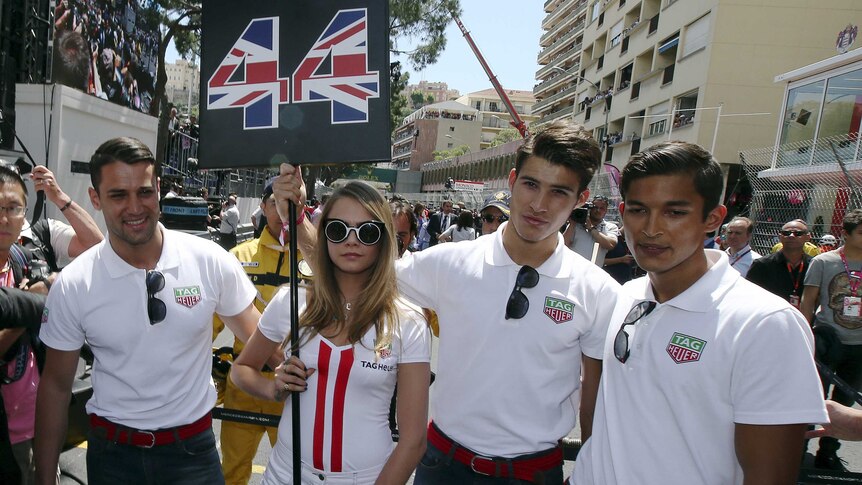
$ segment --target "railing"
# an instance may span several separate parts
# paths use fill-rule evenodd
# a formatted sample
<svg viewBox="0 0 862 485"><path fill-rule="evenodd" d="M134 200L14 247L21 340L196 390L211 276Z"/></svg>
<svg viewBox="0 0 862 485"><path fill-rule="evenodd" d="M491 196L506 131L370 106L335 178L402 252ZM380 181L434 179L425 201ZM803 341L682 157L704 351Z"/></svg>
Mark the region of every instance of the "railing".
<svg viewBox="0 0 862 485"><path fill-rule="evenodd" d="M777 169L783 169L807 166L821 166L834 164L834 169L840 172L841 168L838 160L845 164L856 163L860 162L860 137L855 133L850 133L835 136L799 141L766 148L749 150L741 153L747 162Z"/></svg>
<svg viewBox="0 0 862 485"><path fill-rule="evenodd" d="M544 34L540 38L540 45L560 32L567 24L567 23L573 19L577 19L586 9L586 2L582 1L567 15L566 19L558 23ZM581 28L585 22L583 19L578 24L571 28L577 29ZM566 7L558 7L562 9ZM561 10L557 10L558 13Z"/></svg>
<svg viewBox="0 0 862 485"><path fill-rule="evenodd" d="M550 60L549 60L548 64L539 69L536 73L536 78L540 79L559 66L555 62L559 60L563 60L569 56L567 54L573 53L580 52L582 44L576 44L569 50L565 52L562 52Z"/></svg>
<svg viewBox="0 0 862 485"><path fill-rule="evenodd" d="M538 57L540 61L547 55L554 51L558 48L562 46L567 42L575 38L576 36L582 29L577 28L573 28L572 30L563 36L558 39L552 44L541 51Z"/></svg>
<svg viewBox="0 0 862 485"><path fill-rule="evenodd" d="M570 106L563 109L550 114L538 120L535 124L541 124L546 123L565 116L570 116L573 110L574 106Z"/></svg>

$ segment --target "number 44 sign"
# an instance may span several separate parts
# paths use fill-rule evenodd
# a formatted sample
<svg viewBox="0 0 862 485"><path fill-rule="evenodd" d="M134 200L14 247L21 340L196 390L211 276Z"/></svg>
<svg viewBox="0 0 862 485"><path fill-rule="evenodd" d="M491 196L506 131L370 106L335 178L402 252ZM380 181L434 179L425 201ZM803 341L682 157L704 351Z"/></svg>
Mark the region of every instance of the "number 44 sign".
<svg viewBox="0 0 862 485"><path fill-rule="evenodd" d="M205 3L203 19L202 93L200 164L206 168L270 165L285 160L307 163L341 163L387 159L389 155L388 56L385 0L345 1L278 1L256 0L238 8L234 2L210 1Z"/></svg>

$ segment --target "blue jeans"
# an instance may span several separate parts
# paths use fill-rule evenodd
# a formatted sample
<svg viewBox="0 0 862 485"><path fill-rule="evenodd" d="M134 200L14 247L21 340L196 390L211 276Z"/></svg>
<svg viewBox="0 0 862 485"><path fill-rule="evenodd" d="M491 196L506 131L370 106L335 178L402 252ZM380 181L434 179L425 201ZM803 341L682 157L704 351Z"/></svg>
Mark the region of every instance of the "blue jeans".
<svg viewBox="0 0 862 485"><path fill-rule="evenodd" d="M481 475L473 472L471 468L449 457L429 442L425 453L417 466L413 485L523 485L533 483L548 485L561 485L563 481L563 475L562 466L546 471L536 482L530 482L512 478L498 478Z"/></svg>
<svg viewBox="0 0 862 485"><path fill-rule="evenodd" d="M88 483L92 485L171 485L198 485L225 484L214 435L211 428L188 439L150 448L144 448L126 444L117 444L105 438L104 428L91 428L88 436L87 461Z"/></svg>

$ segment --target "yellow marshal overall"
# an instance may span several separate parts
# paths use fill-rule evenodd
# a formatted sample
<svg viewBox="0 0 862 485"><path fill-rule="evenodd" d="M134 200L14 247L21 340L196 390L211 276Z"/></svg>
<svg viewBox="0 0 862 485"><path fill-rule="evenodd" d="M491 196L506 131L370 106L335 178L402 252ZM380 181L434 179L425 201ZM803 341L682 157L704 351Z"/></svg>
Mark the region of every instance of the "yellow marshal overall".
<svg viewBox="0 0 862 485"><path fill-rule="evenodd" d="M280 286L290 282L289 250L287 245L282 246L265 227L260 238L247 241L231 249L230 252L238 258L258 292L254 304L262 312ZM223 421L221 429L221 445L223 456L222 466L227 485L239 484L246 485L251 477L252 463L264 431L268 434L271 446L275 446L278 428L227 421ZM224 398L224 408L276 415L281 415L284 403L257 399L238 389L228 375ZM224 323L214 315L213 340L224 328ZM234 356L239 355L244 345L240 340L235 339L233 349ZM265 367L264 374L272 379L273 375L271 370Z"/></svg>

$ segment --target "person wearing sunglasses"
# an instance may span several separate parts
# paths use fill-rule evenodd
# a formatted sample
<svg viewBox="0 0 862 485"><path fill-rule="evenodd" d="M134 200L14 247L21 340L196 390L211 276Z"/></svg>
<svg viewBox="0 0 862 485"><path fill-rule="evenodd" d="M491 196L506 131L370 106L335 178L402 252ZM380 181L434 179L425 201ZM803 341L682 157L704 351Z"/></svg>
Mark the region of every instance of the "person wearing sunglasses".
<svg viewBox="0 0 862 485"><path fill-rule="evenodd" d="M805 276L808 270L812 258L805 253L804 248L805 243L809 242L811 237L806 223L799 218L785 223L777 234L782 245L779 251L753 261L746 277L750 281L791 303L794 307L799 308L804 287Z"/></svg>
<svg viewBox="0 0 862 485"><path fill-rule="evenodd" d="M238 386L257 398L282 401L291 393L300 393L302 450L292 450L292 420L281 419L278 437L263 478L264 485L291 483L293 453L301 453L303 483L406 483L421 456L425 439L430 373L430 331L419 309L410 306L398 296L394 266L397 250L390 207L377 191L363 182L350 182L333 193L322 212L313 251L315 280L308 295L301 291L299 314L299 358L291 355L289 342L284 354L285 363L276 368L275 381L260 375L266 357L281 346L290 334L290 293L286 290L278 292L263 314L258 328L232 367L232 376ZM388 420L390 402L397 383L397 417L401 439L393 445ZM291 400L287 399L283 415L290 416ZM301 217L298 226L315 228Z"/></svg>
<svg viewBox="0 0 862 485"><path fill-rule="evenodd" d="M854 209L846 212L842 221L844 244L837 249L813 257L805 277L800 310L812 326L825 326L836 333L838 342L822 361L827 362L836 375L855 389L862 387L862 311L862 242L862 210ZM841 442L831 437L824 437L819 440L819 446L815 458L815 466L823 469L844 470L844 465L837 454ZM854 403L854 395L844 392L836 385L832 391L830 399L847 407ZM824 378L824 392L829 395L830 380Z"/></svg>
<svg viewBox="0 0 862 485"><path fill-rule="evenodd" d="M788 302L743 279L731 266L726 252L703 249L704 234L718 229L727 212L720 202L723 184L722 169L709 152L696 145L680 141L660 142L631 157L622 174L620 190L623 201L621 208L626 239L638 265L647 271L647 276L628 282L606 335L603 370L592 435L579 452L573 478L574 485L657 484L697 483L723 485L796 483L805 432L809 424L828 421L813 356L813 335L805 319Z"/></svg>
<svg viewBox="0 0 862 485"><path fill-rule="evenodd" d="M482 235L492 234L497 231L501 224L509 220L510 213L509 204L511 193L509 190L501 190L487 196L480 211L480 215Z"/></svg>
<svg viewBox="0 0 862 485"><path fill-rule="evenodd" d="M494 234L457 244L438 245L395 262L400 291L419 306L436 311L440 323L439 354L427 448L416 470L414 484L501 483L563 483L561 439L574 429L578 408L583 439L589 436L600 374L603 343L619 286L606 272L577 256L566 247L559 231L574 208L584 203L590 195L587 186L600 165L601 149L586 129L568 120L560 120L526 139L518 151L514 168L509 175L510 217ZM294 166L282 165L274 188L283 220L288 200L301 204L305 187ZM297 229L300 246L312 238L314 228L306 223ZM580 403L573 397L580 391Z"/></svg>
<svg viewBox="0 0 862 485"><path fill-rule="evenodd" d="M159 224L159 183L154 155L144 143L132 138L114 138L100 145L90 160L90 201L104 216L108 239L84 252L60 273L48 296L40 337L48 349L36 406L36 441L37 484L53 484L65 429L71 389L82 345L88 343L96 360L92 370L93 396L85 406L90 416L87 456L87 472L90 484L143 483L224 483L212 425L211 411L217 398L212 379L212 320L215 313L240 340L248 339L261 315L252 303L257 293L236 258L211 241L165 228Z"/></svg>

